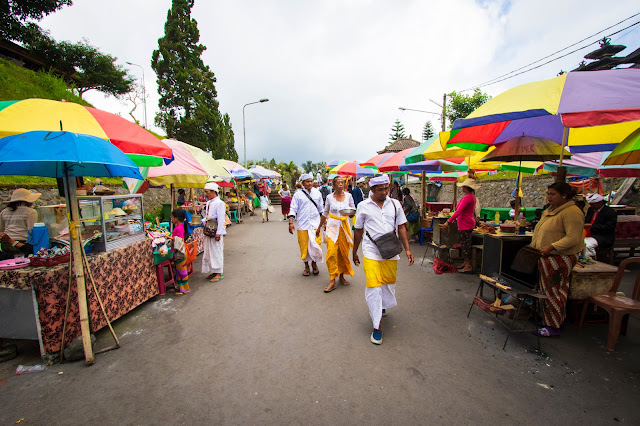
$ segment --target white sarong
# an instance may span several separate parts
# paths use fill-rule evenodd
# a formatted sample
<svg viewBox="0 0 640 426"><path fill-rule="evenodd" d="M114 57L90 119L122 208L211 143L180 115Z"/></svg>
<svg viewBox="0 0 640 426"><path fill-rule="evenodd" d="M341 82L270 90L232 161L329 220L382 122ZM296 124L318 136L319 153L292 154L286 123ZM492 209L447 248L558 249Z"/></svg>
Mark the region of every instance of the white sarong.
<svg viewBox="0 0 640 426"><path fill-rule="evenodd" d="M220 236L220 241L216 241L215 238L205 237L204 238L204 251L202 259L202 273L206 274L217 273L223 274L224 254L223 255L224 248L224 236Z"/></svg>
<svg viewBox="0 0 640 426"><path fill-rule="evenodd" d="M374 329L379 329L382 316L382 309L388 309L397 306L397 303L395 295L395 284L385 284L375 287L365 287L365 296Z"/></svg>

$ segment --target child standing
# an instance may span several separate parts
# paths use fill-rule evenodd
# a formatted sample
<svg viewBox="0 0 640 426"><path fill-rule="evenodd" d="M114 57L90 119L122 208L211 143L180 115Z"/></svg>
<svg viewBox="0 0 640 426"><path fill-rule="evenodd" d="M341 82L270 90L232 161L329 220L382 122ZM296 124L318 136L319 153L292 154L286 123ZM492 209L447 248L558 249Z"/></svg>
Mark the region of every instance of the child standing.
<svg viewBox="0 0 640 426"><path fill-rule="evenodd" d="M262 210L262 222L269 221L268 213L269 199L264 193L263 191L260 191L260 206Z"/></svg>
<svg viewBox="0 0 640 426"><path fill-rule="evenodd" d="M188 238L188 232L186 224L186 212L182 209L176 209L172 211L171 220L174 226L172 234L174 253L174 260L179 290L175 295L180 295L189 293L188 274L188 266L186 256L186 249L185 242Z"/></svg>

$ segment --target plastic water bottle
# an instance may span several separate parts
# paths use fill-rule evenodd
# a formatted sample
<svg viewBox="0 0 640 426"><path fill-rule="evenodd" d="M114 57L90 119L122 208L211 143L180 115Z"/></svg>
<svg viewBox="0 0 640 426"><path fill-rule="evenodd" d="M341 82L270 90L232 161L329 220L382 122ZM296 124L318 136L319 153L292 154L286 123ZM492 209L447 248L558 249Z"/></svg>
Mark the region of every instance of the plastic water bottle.
<svg viewBox="0 0 640 426"><path fill-rule="evenodd" d="M33 228L28 231L28 243L33 246L33 252L34 256L41 248L50 248L48 227L46 227L44 223L35 223Z"/></svg>
<svg viewBox="0 0 640 426"><path fill-rule="evenodd" d="M46 366L41 364L31 366L19 365L16 370L16 375L26 374L36 372L44 371L46 370Z"/></svg>

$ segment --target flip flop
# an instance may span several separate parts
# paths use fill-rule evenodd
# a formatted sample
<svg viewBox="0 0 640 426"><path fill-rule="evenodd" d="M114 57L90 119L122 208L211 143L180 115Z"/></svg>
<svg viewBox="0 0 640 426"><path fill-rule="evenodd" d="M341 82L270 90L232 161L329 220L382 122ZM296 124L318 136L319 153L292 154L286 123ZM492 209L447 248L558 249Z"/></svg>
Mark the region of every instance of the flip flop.
<svg viewBox="0 0 640 426"><path fill-rule="evenodd" d="M302 274L302 275L306 277L309 276L310 276L310 271L308 270L304 270Z"/></svg>
<svg viewBox="0 0 640 426"><path fill-rule="evenodd" d="M317 269L316 269L312 271L313 275L317 275L319 274L319 270Z"/></svg>
<svg viewBox="0 0 640 426"><path fill-rule="evenodd" d="M210 280L209 282L214 283L218 282L224 279L224 277L222 274L220 277L216 278Z"/></svg>
<svg viewBox="0 0 640 426"><path fill-rule="evenodd" d="M323 292L328 293L336 289L338 287L334 284L331 288L328 288L328 287L323 290L325 291Z"/></svg>
<svg viewBox="0 0 640 426"><path fill-rule="evenodd" d="M556 337L560 336L560 331L549 327L542 327L532 332L532 334L542 337Z"/></svg>
<svg viewBox="0 0 640 426"><path fill-rule="evenodd" d="M473 274L473 271L469 270L470 271L465 271L457 270L458 273L465 274Z"/></svg>

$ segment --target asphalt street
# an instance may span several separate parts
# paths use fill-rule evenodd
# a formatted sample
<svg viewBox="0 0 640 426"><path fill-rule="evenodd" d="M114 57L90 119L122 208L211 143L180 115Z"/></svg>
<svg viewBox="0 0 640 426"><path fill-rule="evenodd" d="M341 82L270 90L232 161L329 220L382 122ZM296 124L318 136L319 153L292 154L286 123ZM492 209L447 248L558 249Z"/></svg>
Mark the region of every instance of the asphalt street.
<svg viewBox="0 0 640 426"><path fill-rule="evenodd" d="M478 276L457 274L435 275L430 263L420 264L425 248L411 244L417 263L409 267L403 253L398 270L397 305L383 321L384 341L379 347L370 343L371 324L364 298L365 278L360 266L349 284L327 294L322 292L329 280L325 264L320 265L320 276L303 277L296 236L287 233L287 224L272 214L272 221L262 224L259 215L229 228L225 243L225 279L215 284L205 281L197 261L189 295L178 297L171 293L146 303L114 323L122 348L96 356L95 364L87 368L82 361L49 366L45 371L16 376L16 366L41 363L36 343L19 340L20 357L0 364L0 424L76 424L483 424L638 424L640 420L640 320L631 318L627 337L621 336L615 352L606 351L607 324L591 325L581 332L571 323L561 337L542 340L542 355L536 351L536 337L527 333L514 335L502 351L506 331L490 316L476 308L466 317L478 283ZM98 332L97 349L113 344L105 330ZM633 283L627 279L622 289L630 294Z"/></svg>

